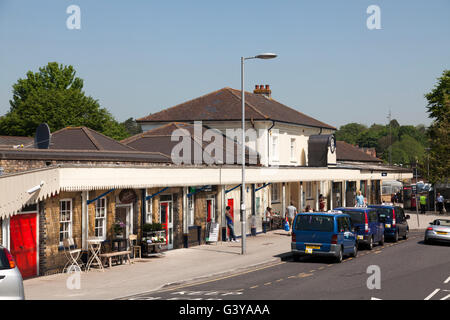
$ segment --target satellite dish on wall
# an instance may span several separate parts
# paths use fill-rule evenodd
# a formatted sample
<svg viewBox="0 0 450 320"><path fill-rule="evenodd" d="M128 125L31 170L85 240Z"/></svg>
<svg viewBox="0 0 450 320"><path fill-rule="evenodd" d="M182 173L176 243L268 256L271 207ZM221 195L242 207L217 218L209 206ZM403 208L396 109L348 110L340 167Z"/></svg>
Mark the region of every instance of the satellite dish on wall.
<svg viewBox="0 0 450 320"><path fill-rule="evenodd" d="M41 123L37 128L36 130L35 139L35 146L39 149L48 149L50 144L50 139L51 135L49 126L45 123Z"/></svg>

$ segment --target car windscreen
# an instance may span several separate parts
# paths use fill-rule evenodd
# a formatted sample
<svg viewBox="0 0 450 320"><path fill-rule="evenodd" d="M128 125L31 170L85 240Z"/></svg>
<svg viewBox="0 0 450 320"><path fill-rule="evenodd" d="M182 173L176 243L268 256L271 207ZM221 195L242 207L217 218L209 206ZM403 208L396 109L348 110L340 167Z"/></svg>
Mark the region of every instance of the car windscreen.
<svg viewBox="0 0 450 320"><path fill-rule="evenodd" d="M380 220L381 221L383 222L387 220L388 219L392 219L393 216L392 213L393 210L389 208L376 208L376 210L379 216Z"/></svg>
<svg viewBox="0 0 450 320"><path fill-rule="evenodd" d="M348 210L339 210L346 214L350 215L352 223L353 224L364 224L365 222L365 214L364 212L360 212Z"/></svg>
<svg viewBox="0 0 450 320"><path fill-rule="evenodd" d="M334 232L334 217L328 216L302 214L297 216L296 224L295 226L296 230L301 231L309 231L330 232Z"/></svg>

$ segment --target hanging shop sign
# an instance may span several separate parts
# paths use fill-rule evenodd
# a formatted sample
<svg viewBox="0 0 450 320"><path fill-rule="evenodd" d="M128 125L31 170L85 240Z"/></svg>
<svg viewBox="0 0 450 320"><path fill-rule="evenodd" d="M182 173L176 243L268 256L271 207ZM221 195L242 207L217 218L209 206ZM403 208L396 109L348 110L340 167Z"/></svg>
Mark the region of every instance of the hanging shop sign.
<svg viewBox="0 0 450 320"><path fill-rule="evenodd" d="M119 195L119 199L122 204L126 204L133 203L137 197L135 191L131 189L124 189L126 190L122 190Z"/></svg>

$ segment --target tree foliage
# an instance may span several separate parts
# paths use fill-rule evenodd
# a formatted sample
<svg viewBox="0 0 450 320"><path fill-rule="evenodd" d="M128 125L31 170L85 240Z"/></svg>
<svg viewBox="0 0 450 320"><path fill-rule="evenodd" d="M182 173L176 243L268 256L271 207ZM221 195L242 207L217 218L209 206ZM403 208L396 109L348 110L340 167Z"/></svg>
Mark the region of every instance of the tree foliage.
<svg viewBox="0 0 450 320"><path fill-rule="evenodd" d="M130 136L142 133L142 129L140 124L138 124L134 118L130 118L125 121L121 123L125 128L127 132Z"/></svg>
<svg viewBox="0 0 450 320"><path fill-rule="evenodd" d="M10 110L4 117L0 118L0 134L6 135L33 136L38 125L44 122L48 124L52 132L68 126L85 126L116 139L122 139L128 136L124 126L118 123L105 108L101 108L99 102L91 97L84 94L83 87L83 80L75 76L76 72L72 66L64 66L51 61L47 66L40 68L38 72L28 71L25 79L19 79L13 86L13 96L10 102Z"/></svg>
<svg viewBox="0 0 450 320"><path fill-rule="evenodd" d="M438 83L431 92L424 95L428 102L427 110L429 114L429 117L433 119L433 122L429 128L428 135L430 146L430 180L433 182L448 182L450 175L450 161L449 157L450 153L450 70L444 70L442 76L438 79Z"/></svg>

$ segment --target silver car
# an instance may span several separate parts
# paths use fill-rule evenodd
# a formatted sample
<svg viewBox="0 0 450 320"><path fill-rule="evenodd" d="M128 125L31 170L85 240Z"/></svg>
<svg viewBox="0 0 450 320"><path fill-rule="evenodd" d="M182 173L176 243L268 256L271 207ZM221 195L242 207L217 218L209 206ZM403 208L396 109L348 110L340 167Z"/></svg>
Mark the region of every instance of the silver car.
<svg viewBox="0 0 450 320"><path fill-rule="evenodd" d="M0 245L0 300L24 300L24 292L23 281L22 276L12 256L8 250Z"/></svg>
<svg viewBox="0 0 450 320"><path fill-rule="evenodd" d="M450 243L450 220L448 219L437 219L430 223L430 227L427 228L425 233L424 242L428 244L434 241L446 241Z"/></svg>

